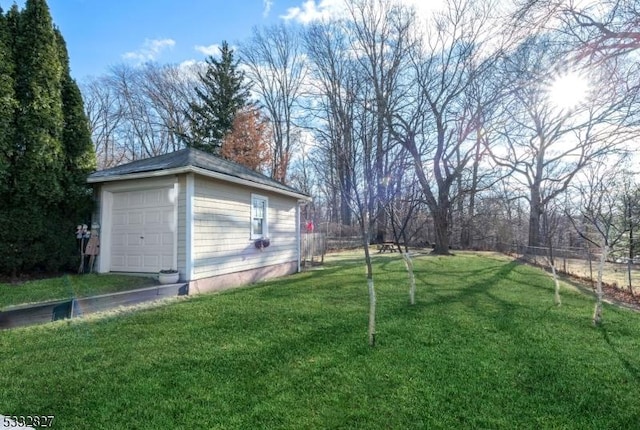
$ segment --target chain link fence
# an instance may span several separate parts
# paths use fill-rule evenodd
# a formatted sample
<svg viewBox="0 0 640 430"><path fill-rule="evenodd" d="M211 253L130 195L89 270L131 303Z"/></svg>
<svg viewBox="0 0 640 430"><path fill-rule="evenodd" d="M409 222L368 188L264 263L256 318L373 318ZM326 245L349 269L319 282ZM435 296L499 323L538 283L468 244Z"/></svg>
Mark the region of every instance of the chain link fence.
<svg viewBox="0 0 640 430"><path fill-rule="evenodd" d="M552 261L557 271L580 279L589 282L593 286L596 282L601 255L601 250L596 247L576 247L558 248L538 247L512 244L507 246L503 244L503 248L508 249L507 253L531 264L550 269ZM603 272L603 282L611 286L623 289L632 290L636 293L640 293L640 259L631 259L613 256L606 261Z"/></svg>

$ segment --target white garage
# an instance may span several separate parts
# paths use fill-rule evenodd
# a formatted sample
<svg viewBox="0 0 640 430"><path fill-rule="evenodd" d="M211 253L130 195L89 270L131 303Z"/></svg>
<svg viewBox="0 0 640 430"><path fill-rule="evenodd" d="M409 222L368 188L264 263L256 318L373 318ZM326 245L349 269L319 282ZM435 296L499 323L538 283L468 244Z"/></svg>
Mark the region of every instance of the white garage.
<svg viewBox="0 0 640 430"><path fill-rule="evenodd" d="M101 266L111 272L156 273L164 269L175 269L177 265L177 182L174 178L169 181L145 180L135 182L124 187L120 184L110 184L104 187L102 203L101 236Z"/></svg>
<svg viewBox="0 0 640 430"><path fill-rule="evenodd" d="M300 271L300 206L311 200L307 195L238 164L192 148L182 150L132 162L92 173L87 179L93 186L96 205L92 219L93 227L100 238L100 248L95 269L100 273L112 272L156 274L161 270L176 269L181 282L188 282L190 291L212 291Z"/></svg>
<svg viewBox="0 0 640 430"><path fill-rule="evenodd" d="M111 219L111 271L132 272L157 272L162 269L175 267L174 251L175 247L175 206L172 200L173 188L165 187L145 190L114 192Z"/></svg>

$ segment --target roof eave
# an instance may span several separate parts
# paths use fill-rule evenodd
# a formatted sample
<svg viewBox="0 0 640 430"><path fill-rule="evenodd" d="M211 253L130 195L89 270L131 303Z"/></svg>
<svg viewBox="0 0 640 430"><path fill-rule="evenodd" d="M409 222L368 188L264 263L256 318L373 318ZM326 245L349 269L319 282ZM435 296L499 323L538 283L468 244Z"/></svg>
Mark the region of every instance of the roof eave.
<svg viewBox="0 0 640 430"><path fill-rule="evenodd" d="M226 181L240 185L248 186L284 195L308 202L313 200L311 197L304 194L293 192L268 185L209 170L189 165L191 166L184 166L168 169L145 172L132 173L103 177L95 178L88 178L87 182L91 184L124 180L140 179L174 175L186 173L195 173L203 176Z"/></svg>
<svg viewBox="0 0 640 430"><path fill-rule="evenodd" d="M313 200L310 196L292 191L282 189L265 184L261 184L256 182L217 172L215 172L205 169L193 166L189 166L189 171L211 178L223 180L241 185L243 185L261 189L288 196L307 201Z"/></svg>
<svg viewBox="0 0 640 430"><path fill-rule="evenodd" d="M182 166L175 168L151 171L130 173L114 175L104 177L90 178L92 177L87 178L87 183L93 184L94 183L111 182L125 180L151 178L179 174L188 172L188 167Z"/></svg>

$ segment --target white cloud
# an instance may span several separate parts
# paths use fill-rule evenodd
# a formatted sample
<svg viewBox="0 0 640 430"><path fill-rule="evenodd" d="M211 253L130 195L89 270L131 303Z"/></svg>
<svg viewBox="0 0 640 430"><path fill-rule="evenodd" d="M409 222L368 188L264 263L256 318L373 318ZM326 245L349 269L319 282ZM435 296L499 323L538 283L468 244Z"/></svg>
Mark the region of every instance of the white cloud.
<svg viewBox="0 0 640 430"><path fill-rule="evenodd" d="M142 63L157 59L164 50L172 48L177 43L172 39L145 39L141 47L135 51L128 52L122 55L123 59L137 61L135 62Z"/></svg>
<svg viewBox="0 0 640 430"><path fill-rule="evenodd" d="M199 74L205 72L207 66L206 62L198 60L193 59L189 59L182 62L178 65L179 70L184 77L192 81L197 81L199 78Z"/></svg>
<svg viewBox="0 0 640 430"><path fill-rule="evenodd" d="M329 20L343 15L345 11L345 4L343 0L319 0L317 4L315 0L306 0L301 6L289 8L286 14L280 17L286 21L293 20L303 24L308 24L314 21L327 19Z"/></svg>
<svg viewBox="0 0 640 430"><path fill-rule="evenodd" d="M194 46L195 50L207 56L211 56L215 58L220 58L220 50L223 46L219 44L212 44L207 46L202 45L198 45ZM229 49L235 52L237 51L238 47L234 45L229 45ZM233 54L236 55L238 54Z"/></svg>
<svg viewBox="0 0 640 430"><path fill-rule="evenodd" d="M273 0L263 0L263 5L264 7L263 12L263 16L264 18L268 17L273 5Z"/></svg>
<svg viewBox="0 0 640 430"><path fill-rule="evenodd" d="M178 68L182 70L186 70L190 69L203 62L194 59L190 59L188 60L182 61L182 62L178 64Z"/></svg>
<svg viewBox="0 0 640 430"><path fill-rule="evenodd" d="M197 51L207 56L216 56L218 55L220 51L221 45L217 44L212 44L207 46L201 45L197 45L193 48Z"/></svg>
<svg viewBox="0 0 640 430"><path fill-rule="evenodd" d="M300 6L289 8L286 14L280 17L286 21L293 20L302 24L308 24L314 21L338 19L347 16L347 8L345 0L304 0ZM425 17L444 6L446 0L396 0L391 3L402 4L415 8L418 16Z"/></svg>

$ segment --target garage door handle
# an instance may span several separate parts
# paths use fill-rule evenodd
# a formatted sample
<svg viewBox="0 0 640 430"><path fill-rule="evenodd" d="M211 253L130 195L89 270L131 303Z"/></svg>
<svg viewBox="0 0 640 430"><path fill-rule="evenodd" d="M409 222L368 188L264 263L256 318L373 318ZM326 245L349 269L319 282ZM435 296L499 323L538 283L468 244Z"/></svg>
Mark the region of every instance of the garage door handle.
<svg viewBox="0 0 640 430"><path fill-rule="evenodd" d="M144 236L140 236L140 239L144 239Z"/></svg>

